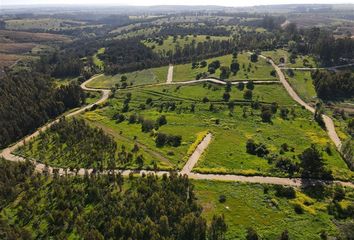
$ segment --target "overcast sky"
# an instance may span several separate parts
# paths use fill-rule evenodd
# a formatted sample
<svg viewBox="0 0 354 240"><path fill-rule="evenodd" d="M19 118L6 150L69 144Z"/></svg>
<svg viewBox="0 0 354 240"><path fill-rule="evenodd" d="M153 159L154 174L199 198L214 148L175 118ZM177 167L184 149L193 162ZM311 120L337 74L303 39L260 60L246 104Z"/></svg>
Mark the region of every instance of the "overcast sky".
<svg viewBox="0 0 354 240"><path fill-rule="evenodd" d="M152 5L209 5L232 6L248 6L259 5L282 4L292 4L327 3L354 3L354 0L98 0L100 1L94 0L0 0L0 8L2 4L3 5L42 4L80 4L91 5L95 4L104 5L139 5L143 6Z"/></svg>

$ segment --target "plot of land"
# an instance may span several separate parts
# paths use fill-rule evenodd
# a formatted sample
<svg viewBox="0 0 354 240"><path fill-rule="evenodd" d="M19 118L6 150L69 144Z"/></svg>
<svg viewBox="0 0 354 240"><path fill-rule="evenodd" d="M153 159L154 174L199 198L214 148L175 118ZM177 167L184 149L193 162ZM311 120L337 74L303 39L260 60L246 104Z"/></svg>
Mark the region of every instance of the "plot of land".
<svg viewBox="0 0 354 240"><path fill-rule="evenodd" d="M132 85L136 86L137 85L141 85L157 83L165 82L167 77L168 66L163 67L155 68L139 71L123 74L118 74L113 76L109 76L103 75L98 77L94 80L88 84L88 87L95 88L109 88L113 87L117 84L121 84L121 78L123 75L127 77L127 81L128 86Z"/></svg>
<svg viewBox="0 0 354 240"><path fill-rule="evenodd" d="M288 199L275 196L275 192L272 186L253 184L246 184L209 181L193 181L195 188L198 201L203 205L203 215L210 221L214 213L216 213L224 215L229 228L227 234L226 239L245 239L246 235L246 230L249 226L255 229L262 239L278 239L281 234L284 230L288 230L290 239L320 239L319 235L323 230L330 236L338 233L338 228L332 220L333 217L326 212L331 199L317 200L312 198L297 190L296 199ZM294 212L294 204L300 204L305 210L303 214L298 214ZM219 202L220 195L224 195L227 200L223 203ZM343 204L351 200L352 196L352 192L346 200L342 200ZM265 189L269 189L266 194Z"/></svg>
<svg viewBox="0 0 354 240"><path fill-rule="evenodd" d="M203 42L217 40L227 40L231 38L224 36L214 36L198 35L194 36L192 35L188 35L186 36L177 36L175 39L173 36L169 36L165 39L161 40L162 45L152 39L148 39L143 41L143 43L147 46L151 48L156 52L165 55L167 51L172 50L170 51L175 51L175 48L178 44L178 46L182 47L186 44L194 43L197 44L200 42Z"/></svg>
<svg viewBox="0 0 354 240"><path fill-rule="evenodd" d="M231 80L276 80L278 79L270 74L273 69L270 64L267 63L266 60L259 58L256 63L252 63L249 58L249 53L238 54L237 60L240 66L240 69L235 76L231 73L228 79ZM192 64L190 63L188 64L174 65L174 81L181 81L194 80L199 73L208 72L208 67L204 67L192 68ZM207 65L216 60L220 61L221 66L225 66L229 67L232 62L232 55L225 55L227 56L218 57L206 60ZM220 69L217 69L215 73L208 76L220 78Z"/></svg>

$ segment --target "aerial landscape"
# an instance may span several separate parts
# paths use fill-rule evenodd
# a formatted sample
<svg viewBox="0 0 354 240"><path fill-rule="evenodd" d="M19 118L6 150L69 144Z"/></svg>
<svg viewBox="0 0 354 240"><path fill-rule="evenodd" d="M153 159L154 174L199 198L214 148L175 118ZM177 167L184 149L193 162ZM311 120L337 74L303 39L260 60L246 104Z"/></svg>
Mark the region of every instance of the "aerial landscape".
<svg viewBox="0 0 354 240"><path fill-rule="evenodd" d="M264 1L230 5L225 0L210 5L197 2L124 2L117 4L103 0L102 4L80 1L76 5L53 2L5 0L0 5L0 240L59 239L181 240L286 239L323 240L354 240L354 2L307 3L290 1L280 4Z"/></svg>

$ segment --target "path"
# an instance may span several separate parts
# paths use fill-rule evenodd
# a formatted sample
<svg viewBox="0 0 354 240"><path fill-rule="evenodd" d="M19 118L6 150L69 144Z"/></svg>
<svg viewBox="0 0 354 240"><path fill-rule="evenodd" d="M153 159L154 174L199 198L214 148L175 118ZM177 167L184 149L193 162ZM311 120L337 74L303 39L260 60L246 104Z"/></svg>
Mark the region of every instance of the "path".
<svg viewBox="0 0 354 240"><path fill-rule="evenodd" d="M249 176L225 174L226 175L216 174L206 174L192 173L191 171L211 141L212 135L209 133L201 142L190 157L187 163L179 173L187 175L191 179L208 180L235 181L266 184L271 184L295 186L300 186L306 182L317 183L337 183L345 186L354 188L354 184L350 182L334 181L329 182L321 180L293 178L266 177L260 176ZM39 135L40 132L45 130L55 123L59 121L59 119L57 119L52 122L47 124L32 134L11 146L5 149L0 153L0 157L10 161L26 161L26 159L12 154L12 152L33 138ZM50 175L56 172L61 175L74 174L83 175L87 173L89 174L93 172L93 169L87 169L81 168L73 171L63 168L54 168L32 160L35 166L35 170L41 172L48 172ZM81 88L88 91L99 91L102 93L102 97L95 103L85 106L82 108L68 114L65 116L74 116L90 108L95 104L99 104L107 100L110 94L110 90L102 89L95 89L86 87L86 85L100 75L98 75L81 84ZM310 111L314 111L314 109L301 100L288 83L279 67L275 65L273 61L270 62L277 72L281 82L293 99ZM132 173L145 174L155 174L159 176L171 173L167 171L127 170L113 170L117 173L120 172L123 176L127 176ZM330 118L325 116L325 123L330 135L333 134L337 136L334 130L334 125ZM188 84L203 81L210 81L225 84L225 82L214 79L205 79L201 80L189 81ZM107 174L112 171L104 170L101 174Z"/></svg>
<svg viewBox="0 0 354 240"><path fill-rule="evenodd" d="M168 70L167 78L166 83L168 84L172 83L173 79L173 70L174 66L171 64L170 63Z"/></svg>
<svg viewBox="0 0 354 240"><path fill-rule="evenodd" d="M320 68L312 67L279 67L283 70L287 70L288 69L304 71L319 70L325 70L323 69L331 70L335 70L340 68L351 67L349 66L354 66L354 63L350 63L350 64L341 65L329 67L318 67Z"/></svg>
<svg viewBox="0 0 354 240"><path fill-rule="evenodd" d="M210 133L208 133L198 145L193 153L189 158L187 162L180 173L183 174L190 174L194 166L195 166L202 154L208 146L209 145L212 138L212 134Z"/></svg>
<svg viewBox="0 0 354 240"><path fill-rule="evenodd" d="M276 71L277 74L281 83L282 83L284 87L287 91L290 96L298 103L309 111L313 113L315 113L315 109L302 100L293 89L286 79L285 76L282 71L271 59L264 56L260 55L260 57L267 59L271 64ZM332 119L329 117L323 114L322 116L329 136L339 151L341 146L341 141L338 136L335 130L335 127Z"/></svg>

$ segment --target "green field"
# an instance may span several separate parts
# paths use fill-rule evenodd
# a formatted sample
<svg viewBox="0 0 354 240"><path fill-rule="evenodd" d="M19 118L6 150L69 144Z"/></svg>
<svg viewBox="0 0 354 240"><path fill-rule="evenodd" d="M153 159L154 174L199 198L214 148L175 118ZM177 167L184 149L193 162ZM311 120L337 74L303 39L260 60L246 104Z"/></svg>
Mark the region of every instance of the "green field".
<svg viewBox="0 0 354 240"><path fill-rule="evenodd" d="M103 54L105 52L105 48L101 48L99 49L98 49L97 53L93 55L93 63L98 67L101 69L103 69L104 65L104 62L100 59L99 59L98 55L101 54Z"/></svg>
<svg viewBox="0 0 354 240"><path fill-rule="evenodd" d="M123 74L119 74L111 76L103 75L99 76L94 80L90 82L87 86L93 88L104 88L108 89L113 87L117 84L121 84L121 78L124 74L127 78L127 82L128 86L134 85L133 86L150 84L159 83L165 82L167 77L168 66L163 66L165 67L161 67L144 70Z"/></svg>
<svg viewBox="0 0 354 240"><path fill-rule="evenodd" d="M237 59L237 60L240 65L240 69L235 76L231 73L228 79L231 80L277 80L277 78L270 75L271 71L273 70L272 66L263 59L259 57L257 63L252 63L249 58L249 53L239 53ZM177 82L182 81L192 80L196 79L196 75L199 73L208 72L208 67L201 68L197 68L193 69L191 63L188 64L174 65L174 70L173 81ZM227 56L218 57L206 60L208 64L215 60L220 60L221 66L225 66L229 67L232 61L232 55L225 55ZM220 78L220 69L217 69L214 74L208 76Z"/></svg>
<svg viewBox="0 0 354 240"><path fill-rule="evenodd" d="M186 44L190 44L193 42L196 44L202 42L220 40L227 40L231 38L224 36L214 36L198 35L192 36L194 35L188 35L186 36L179 36L174 40L174 36L169 36L165 39L163 39L163 44L159 44L151 39L149 39L142 41L146 46L151 48L157 53L164 55L166 54L166 52L170 50L174 52L177 45L181 47L182 47Z"/></svg>
<svg viewBox="0 0 354 240"><path fill-rule="evenodd" d="M290 55L290 53L289 52L282 49L278 49L274 51L264 51L263 50L262 55L272 58L276 64L280 64L280 58L284 58L285 60L285 66L288 67L293 67L295 68L300 67L316 67L319 65L315 62L317 61L311 56L307 56L297 55L297 56L294 63L291 63L289 59ZM307 62L306 66L305 66L304 61Z"/></svg>
<svg viewBox="0 0 354 240"><path fill-rule="evenodd" d="M284 71L288 80L288 81L293 88L302 99L306 102L315 102L317 97L317 96L313 83L310 71L301 71L293 70L294 76L289 76L288 72Z"/></svg>
<svg viewBox="0 0 354 240"><path fill-rule="evenodd" d="M245 239L246 235L246 230L249 226L255 229L262 239L279 239L280 234L285 230L289 231L289 239L321 240L320 235L322 231L326 232L328 236L336 236L339 230L335 224L342 225L339 221L334 222L333 217L327 213L327 207L331 201L330 197L323 199L316 199L297 190L295 199L288 199L275 196L274 186L267 185L209 181L193 181L199 203L203 205L203 215L210 221L214 213L223 214L228 225L228 231L226 235L226 239ZM342 201L343 205L353 201L354 196L352 190L347 189L347 199ZM304 214L297 214L294 210L294 204L299 204L304 210ZM219 195L223 195L227 198L225 203L219 203ZM269 189L268 193L264 193L265 189Z"/></svg>

